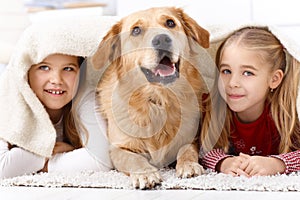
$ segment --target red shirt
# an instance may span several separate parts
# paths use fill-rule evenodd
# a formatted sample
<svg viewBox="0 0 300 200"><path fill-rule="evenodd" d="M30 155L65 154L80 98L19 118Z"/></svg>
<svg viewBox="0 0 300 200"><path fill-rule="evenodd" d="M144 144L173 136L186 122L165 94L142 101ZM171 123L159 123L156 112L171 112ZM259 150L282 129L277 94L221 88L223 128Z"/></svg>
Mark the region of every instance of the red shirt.
<svg viewBox="0 0 300 200"><path fill-rule="evenodd" d="M270 112L267 106L261 115L256 121L249 123L241 123L234 114L233 119L232 131L230 139L233 149L235 155L238 155L240 152L251 155L256 155L265 156L274 154L278 154L278 150L280 142L280 136L278 131L273 120Z"/></svg>

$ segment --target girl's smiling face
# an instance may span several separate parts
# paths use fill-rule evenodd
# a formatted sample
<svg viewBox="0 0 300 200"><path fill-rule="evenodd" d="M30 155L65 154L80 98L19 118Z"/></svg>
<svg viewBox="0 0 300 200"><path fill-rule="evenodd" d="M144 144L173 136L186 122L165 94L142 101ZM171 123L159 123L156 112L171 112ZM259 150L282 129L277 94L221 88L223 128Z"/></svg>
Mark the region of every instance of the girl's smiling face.
<svg viewBox="0 0 300 200"><path fill-rule="evenodd" d="M236 112L240 120L244 122L250 122L257 119L263 111L265 102L267 95L270 90L270 84L272 77L271 66L262 60L259 53L255 51L246 49L241 46L231 44L224 49L223 54L220 60L219 69L220 75L218 85L219 90L222 97L226 102L232 111Z"/></svg>
<svg viewBox="0 0 300 200"><path fill-rule="evenodd" d="M52 54L45 58L42 62L32 66L31 67L28 73L28 78L30 86L39 99L48 111L51 110L60 110L73 99L77 91L78 87L80 68L77 56L73 56L58 54Z"/></svg>

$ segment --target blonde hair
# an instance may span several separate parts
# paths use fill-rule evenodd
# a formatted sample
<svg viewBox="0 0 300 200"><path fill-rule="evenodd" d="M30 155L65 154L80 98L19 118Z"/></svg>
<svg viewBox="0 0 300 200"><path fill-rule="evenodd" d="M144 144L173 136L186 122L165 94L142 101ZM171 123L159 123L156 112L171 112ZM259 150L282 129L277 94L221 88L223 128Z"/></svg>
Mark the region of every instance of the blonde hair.
<svg viewBox="0 0 300 200"><path fill-rule="evenodd" d="M63 128L64 136L66 141L65 142L69 143L76 149L83 147L84 145L81 138L79 134L79 130L83 130L81 131L87 139L88 135L88 134L86 129L79 119L75 108L77 104L77 102L71 101L66 105L64 109L63 120L64 130ZM82 57L78 57L78 63L80 67L81 65L81 71L84 71L85 69L82 70L84 64L84 58ZM79 84L80 85L81 81Z"/></svg>
<svg viewBox="0 0 300 200"><path fill-rule="evenodd" d="M81 139L80 139L76 124L78 123L78 122L74 116L74 114L72 111L72 103L70 102L69 104L65 106L64 114L63 119L63 124L64 130L63 128L64 136L66 141L64 142L70 143L75 149L80 148L83 146L82 143Z"/></svg>
<svg viewBox="0 0 300 200"><path fill-rule="evenodd" d="M216 63L218 68L224 49L232 43L243 46L243 47L261 54L261 58L272 66L272 71L275 70L280 69L285 73L281 83L274 92L270 92L265 102L271 106L271 114L280 135L281 139L278 151L281 153L286 153L300 148L300 140L299 123L296 108L296 101L298 88L300 64L295 58L286 59L290 57L280 42L267 28L261 27L246 27L235 32L231 35L222 43L217 52ZM229 141L232 122L232 115L230 110L218 92L218 71L217 73L214 88L210 96L206 101L207 106L202 124L201 137L201 143L204 151L208 151L214 148L222 148L227 152L229 148Z"/></svg>

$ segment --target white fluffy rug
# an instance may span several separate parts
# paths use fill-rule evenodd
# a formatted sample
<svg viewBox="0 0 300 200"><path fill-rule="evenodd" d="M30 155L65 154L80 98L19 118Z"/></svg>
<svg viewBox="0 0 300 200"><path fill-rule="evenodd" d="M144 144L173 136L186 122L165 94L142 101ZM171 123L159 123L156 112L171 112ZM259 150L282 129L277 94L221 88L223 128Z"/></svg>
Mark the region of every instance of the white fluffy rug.
<svg viewBox="0 0 300 200"><path fill-rule="evenodd" d="M184 179L176 178L174 169L165 169L160 171L164 180L161 185L156 187L157 190L168 189L185 189L208 190L228 190L251 191L300 191L300 172L294 173L287 175L265 176L248 178L244 177L233 177L229 175L213 173L208 171L203 175L194 178ZM44 173L20 176L13 178L0 180L0 186L13 186L48 187L76 187L99 188L130 189L134 189L131 185L130 178L124 174L114 171L108 172L82 172L66 174L67 173Z"/></svg>

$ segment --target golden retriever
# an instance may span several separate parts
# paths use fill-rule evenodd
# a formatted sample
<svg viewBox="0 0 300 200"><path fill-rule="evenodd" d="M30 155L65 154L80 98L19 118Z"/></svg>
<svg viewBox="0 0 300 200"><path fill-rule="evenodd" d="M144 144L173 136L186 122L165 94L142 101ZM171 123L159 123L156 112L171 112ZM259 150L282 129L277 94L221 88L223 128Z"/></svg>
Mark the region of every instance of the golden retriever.
<svg viewBox="0 0 300 200"><path fill-rule="evenodd" d="M200 45L206 49L209 45L209 33L199 25L180 8L170 7L159 7L137 12L123 18L111 28L101 42L96 52L92 58L93 66L97 69L106 67L97 87L96 100L100 108L96 110L107 120L108 126L107 134L111 146L110 151L110 156L115 169L130 175L134 187L143 189L150 188L160 184L162 179L159 173L159 168L167 166L177 160L176 173L178 177L192 177L203 173L203 167L199 164L197 139L198 129L201 113L201 97L206 88L200 73L196 66L198 53L193 46Z"/></svg>

